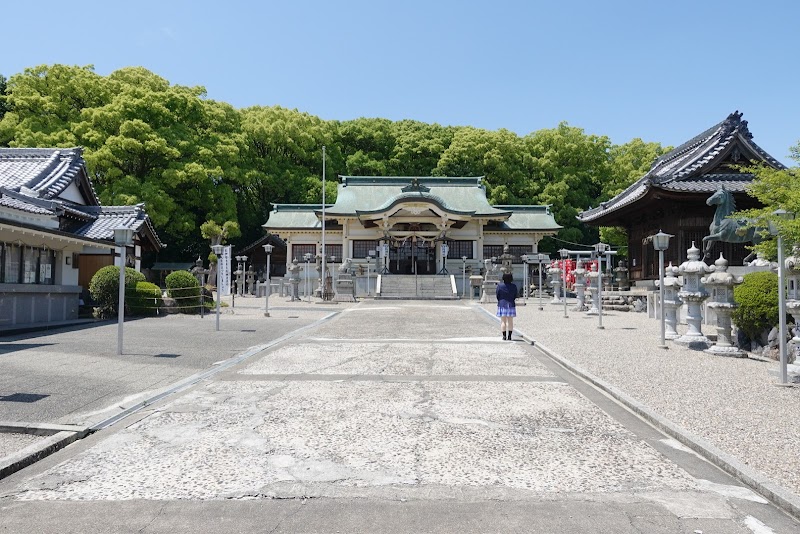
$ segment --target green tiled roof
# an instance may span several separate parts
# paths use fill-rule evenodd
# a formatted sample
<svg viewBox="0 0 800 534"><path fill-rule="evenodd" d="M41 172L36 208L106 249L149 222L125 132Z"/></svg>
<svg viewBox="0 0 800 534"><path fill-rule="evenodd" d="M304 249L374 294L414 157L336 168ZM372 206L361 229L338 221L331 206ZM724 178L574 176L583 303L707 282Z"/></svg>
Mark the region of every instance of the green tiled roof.
<svg viewBox="0 0 800 534"><path fill-rule="evenodd" d="M365 212L375 211L391 204L402 195L403 200L412 200L416 196L423 198L435 197L447 209L454 212L471 213L475 216L497 216L504 219L508 214L491 206L486 199L486 193L481 183L482 177L455 178L433 177L368 177L342 176L338 187L336 203L330 208L330 214L356 216L358 211ZM411 184L413 179L430 191L402 191Z"/></svg>
<svg viewBox="0 0 800 534"><path fill-rule="evenodd" d="M562 226L558 225L549 210L549 206L494 206L498 209L512 211L511 217L499 224L498 228L487 228L487 230L541 230L545 231L550 230L554 232L562 228Z"/></svg>
<svg viewBox="0 0 800 534"><path fill-rule="evenodd" d="M427 177L423 178L399 177L346 177L341 177L336 204L326 206L326 216L356 217L360 214L385 210L398 201L412 201L417 198L438 204L452 213L464 214L496 221L495 225L486 228L490 231L542 231L554 233L561 228L555 221L547 206L493 206L488 203L480 177L456 178ZM321 230L320 213L322 209L322 204L275 204L269 219L263 226L267 231L290 230ZM413 180L417 180L420 188L409 187Z"/></svg>

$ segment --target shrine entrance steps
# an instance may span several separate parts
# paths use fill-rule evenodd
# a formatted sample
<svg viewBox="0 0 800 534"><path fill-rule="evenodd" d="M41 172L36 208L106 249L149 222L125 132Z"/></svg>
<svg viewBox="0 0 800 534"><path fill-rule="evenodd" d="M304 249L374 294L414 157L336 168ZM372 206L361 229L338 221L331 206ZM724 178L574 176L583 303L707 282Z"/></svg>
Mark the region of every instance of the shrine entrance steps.
<svg viewBox="0 0 800 534"><path fill-rule="evenodd" d="M379 290L375 299L386 300L455 300L459 298L456 291L455 281L453 275L397 275L392 274L379 276Z"/></svg>

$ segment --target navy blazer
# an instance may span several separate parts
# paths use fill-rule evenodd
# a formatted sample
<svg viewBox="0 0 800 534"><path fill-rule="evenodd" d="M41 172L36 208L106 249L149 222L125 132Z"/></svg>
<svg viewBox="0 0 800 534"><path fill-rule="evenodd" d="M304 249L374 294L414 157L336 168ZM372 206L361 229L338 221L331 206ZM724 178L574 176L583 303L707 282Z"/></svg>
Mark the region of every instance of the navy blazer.
<svg viewBox="0 0 800 534"><path fill-rule="evenodd" d="M513 283L501 283L497 284L496 293L498 303L498 306L505 307L515 307L515 299L517 298L518 292L517 286Z"/></svg>

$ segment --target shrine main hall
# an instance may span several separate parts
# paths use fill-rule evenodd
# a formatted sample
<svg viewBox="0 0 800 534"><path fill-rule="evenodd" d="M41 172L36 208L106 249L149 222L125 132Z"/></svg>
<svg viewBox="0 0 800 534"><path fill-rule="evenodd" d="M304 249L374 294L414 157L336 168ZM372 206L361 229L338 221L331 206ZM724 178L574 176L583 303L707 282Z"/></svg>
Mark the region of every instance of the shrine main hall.
<svg viewBox="0 0 800 534"><path fill-rule="evenodd" d="M340 176L335 203L325 206L325 257L337 264L349 257L355 266L370 264L384 274L434 274L447 272L460 273L464 267L475 270L483 265L483 260L502 255L504 246L508 245L517 265L515 269L522 276L521 255L538 252L538 244L543 237L556 234L560 228L547 206L535 205L492 205L488 202L482 177L392 177ZM268 220L263 226L269 234L276 235L285 241L287 263L295 259L302 263L306 254L316 256L322 253L323 205L274 204Z"/></svg>

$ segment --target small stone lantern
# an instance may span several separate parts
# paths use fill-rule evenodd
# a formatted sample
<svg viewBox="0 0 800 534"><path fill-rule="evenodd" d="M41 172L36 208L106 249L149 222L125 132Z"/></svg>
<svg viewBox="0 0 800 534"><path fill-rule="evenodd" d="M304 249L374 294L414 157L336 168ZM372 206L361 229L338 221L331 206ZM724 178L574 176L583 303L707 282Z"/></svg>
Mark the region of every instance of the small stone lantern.
<svg viewBox="0 0 800 534"><path fill-rule="evenodd" d="M787 280L787 297L786 308L788 313L792 315L795 324L794 335L791 342L796 348L800 347L800 316L800 245L793 245L791 256L785 259L785 273Z"/></svg>
<svg viewBox="0 0 800 534"><path fill-rule="evenodd" d="M561 270L559 266L557 261L554 265L549 268L548 273L551 277L551 283L553 290L553 298L550 302L550 304L558 305L562 305L563 301L560 296L561 296L561 287L562 283L561 274Z"/></svg>
<svg viewBox="0 0 800 534"><path fill-rule="evenodd" d="M708 305L716 314L717 341L713 346L705 350L706 353L732 357L746 357L746 353L738 349L732 341L732 334L731 315L738 306L733 295L734 286L742 283L742 279L727 272L729 262L721 254L715 263L715 271L700 281L711 291L711 301Z"/></svg>
<svg viewBox="0 0 800 534"><path fill-rule="evenodd" d="M673 340L681 336L676 331L677 323L677 309L681 306L681 302L678 296L678 292L681 286L678 276L678 267L673 266L671 262L664 270L664 296L663 307L665 315L665 339Z"/></svg>
<svg viewBox="0 0 800 534"><path fill-rule="evenodd" d="M586 279L587 271L584 267L582 259L577 259L576 268L573 272L575 276L575 282L574 286L576 291L577 299L577 304L573 311L587 311L588 309L585 303L585 299Z"/></svg>
<svg viewBox="0 0 800 534"><path fill-rule="evenodd" d="M597 287L597 281L599 274L597 270L597 264L591 262L589 271L586 275L587 283L591 296L592 300L591 308L587 311L587 315L599 315L600 299L600 294Z"/></svg>
<svg viewBox="0 0 800 534"><path fill-rule="evenodd" d="M630 290L629 269L627 268L624 260L619 260L618 267L614 269L616 285L620 291L626 291Z"/></svg>
<svg viewBox="0 0 800 534"><path fill-rule="evenodd" d="M684 279L683 288L679 291L678 296L687 306L687 321L688 329L685 334L675 339L675 342L689 346L689 348L703 350L707 348L710 342L703 334L701 330L702 313L701 308L702 303L710 296L701 283L701 276L714 271L714 267L709 266L700 260L701 252L692 241L692 246L687 251L688 259L677 268Z"/></svg>

